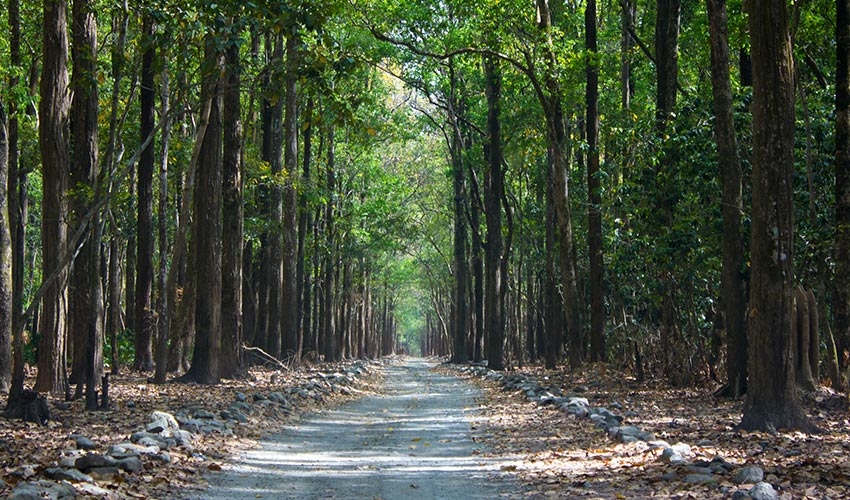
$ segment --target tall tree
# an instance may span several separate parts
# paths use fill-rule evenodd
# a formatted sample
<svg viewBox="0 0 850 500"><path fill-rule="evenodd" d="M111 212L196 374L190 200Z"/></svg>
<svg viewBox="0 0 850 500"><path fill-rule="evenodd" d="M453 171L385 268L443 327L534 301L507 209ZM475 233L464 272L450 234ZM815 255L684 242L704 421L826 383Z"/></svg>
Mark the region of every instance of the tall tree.
<svg viewBox="0 0 850 500"><path fill-rule="evenodd" d="M268 35L266 42L267 65L264 71L263 79L265 85L261 112L262 128L262 158L269 166L272 181L263 194L265 207L266 226L260 239L262 246L260 305L258 332L259 339L254 341L261 347L265 347L274 357L279 355L281 336L281 309L282 265L283 253L280 229L283 209L282 189L278 181L283 169L282 160L282 152L283 140L282 136L283 100L280 95L282 83L280 77L283 60L283 50L282 37L278 35Z"/></svg>
<svg viewBox="0 0 850 500"><path fill-rule="evenodd" d="M326 169L325 173L327 194L327 202L324 207L325 213L324 220L326 243L323 262L322 302L321 337L324 357L326 361L335 360L338 355L338 350L336 344L336 325L334 312L335 270L334 250L336 235L335 220L336 210L335 205L336 201L335 128L334 123L328 124L327 138Z"/></svg>
<svg viewBox="0 0 850 500"><path fill-rule="evenodd" d="M159 259L156 278L158 291L156 309L158 318L156 330L156 337L154 353L155 372L154 379L155 383L164 383L167 377L168 365L169 316L168 291L168 260L169 250L168 227L168 162L170 140L169 127L170 98L169 75L168 65L165 64L161 76L161 87L162 124L163 134L162 134L159 177L158 210L158 249Z"/></svg>
<svg viewBox="0 0 850 500"><path fill-rule="evenodd" d="M12 373L12 355L13 309L12 256L11 233L9 213L9 194L7 186L9 167L9 159L8 123L4 104L0 99L0 392L7 392L10 388Z"/></svg>
<svg viewBox="0 0 850 500"><path fill-rule="evenodd" d="M11 317L12 321L13 367L9 401L16 399L23 390L24 382L23 330L22 319L24 288L25 233L28 204L27 197L27 172L20 167L18 140L18 105L12 100L9 104L8 133L8 205L11 233L12 257L12 306ZM18 72L22 66L21 55L21 25L19 0L9 0L8 9L10 33L9 46L11 70L9 80L10 89L16 88L19 83Z"/></svg>
<svg viewBox="0 0 850 500"><path fill-rule="evenodd" d="M591 323L590 334L590 361L604 361L606 357L604 329L605 319L604 292L604 272L601 203L600 158L598 140L599 133L598 88L599 79L597 37L596 0L588 0L585 11L585 42L588 60L586 71L586 137L588 145L587 164L588 206L588 241L590 264Z"/></svg>
<svg viewBox="0 0 850 500"><path fill-rule="evenodd" d="M798 400L791 334L793 279L793 217L794 73L786 3L781 0L755 0L750 3L749 22L753 72L753 164L752 183L753 187L751 255L752 271L749 313L749 378L743 416L740 427L746 430L771 430L794 428L810 431L813 427L804 414Z"/></svg>
<svg viewBox="0 0 850 500"><path fill-rule="evenodd" d="M80 245L79 252L72 269L72 330L76 344L74 358L80 360L77 384L80 390L85 382L86 408L90 410L98 409L97 390L102 372L102 292L100 276L100 225L97 206L99 169L98 156L98 119L97 40L96 14L94 2L87 0L74 0L72 11L72 48L73 70L71 86L74 95L71 111L73 154L70 179L73 187L73 207L75 224L85 227Z"/></svg>
<svg viewBox="0 0 850 500"><path fill-rule="evenodd" d="M244 360L242 354L243 333L242 302L243 202L242 159L241 84L241 64L237 39L239 30L231 25L232 32L225 50L225 60L223 90L222 126L224 135L223 142L223 177L222 200L223 215L222 246L222 342L221 375L226 378L232 378L244 369Z"/></svg>
<svg viewBox="0 0 850 500"><path fill-rule="evenodd" d="M848 368L844 353L850 350L850 2L846 0L836 0L836 48L835 145L835 213L834 228L835 232L834 253L835 262L834 299L834 326L838 354L839 378L843 378ZM846 382L841 379L842 388L846 390Z"/></svg>
<svg viewBox="0 0 850 500"><path fill-rule="evenodd" d="M742 274L744 265L743 240L740 227L743 210L741 165L734 125L734 114L730 76L726 0L707 0L709 21L711 52L712 86L714 102L714 131L723 190L722 201L723 236L723 261L721 275L721 301L727 340L727 395L737 397L746 392L747 366L746 305L746 288Z"/></svg>
<svg viewBox="0 0 850 500"><path fill-rule="evenodd" d="M496 371L504 369L503 349L505 337L501 303L502 287L508 284L503 283L501 270L503 245L502 236L502 217L501 202L504 186L502 166L503 160L501 141L500 105L501 95L501 74L497 63L493 57L487 56L484 61L485 79L485 91L488 103L486 156L487 162L487 170L485 174L485 214L487 229L487 240L485 248L485 326L487 333L487 354L488 366Z"/></svg>
<svg viewBox="0 0 850 500"><path fill-rule="evenodd" d="M466 253L467 243L466 210L466 186L463 161L463 142L460 125L458 121L461 115L459 100L457 94L457 81L454 66L450 63L450 89L448 114L451 125L450 153L451 161L454 198L453 206L454 222L453 239L455 285L454 302L454 332L452 356L452 363L464 363L468 360L467 343L468 295L467 291L468 281L468 265ZM502 361L498 360L488 360L488 365L499 367Z"/></svg>
<svg viewBox="0 0 850 500"><path fill-rule="evenodd" d="M282 339L281 354L292 354L295 360L300 359L299 343L298 305L297 256L298 252L297 197L296 181L298 176L298 111L297 107L298 99L297 89L298 79L298 66L300 38L294 31L286 37L285 97L284 124L284 167L285 173L283 191L283 273L281 333Z"/></svg>
<svg viewBox="0 0 850 500"><path fill-rule="evenodd" d="M145 14L143 22L143 46L140 89L140 140L144 145L138 162L137 180L136 270L134 315L135 323L133 327L135 337L134 368L146 371L153 369L152 341L154 328L152 304L153 280L153 245L154 241L153 224L153 173L155 160L154 141L148 138L154 134L155 126L155 64L156 48L154 34L154 22L151 14Z"/></svg>
<svg viewBox="0 0 850 500"><path fill-rule="evenodd" d="M192 230L192 245L195 256L196 289L187 291L195 295L195 345L190 369L182 379L205 384L216 384L220 379L221 341L222 251L222 223L221 218L222 190L221 58L217 42L213 35L207 35L204 45L202 100L211 102L208 124L204 135L196 175Z"/></svg>
<svg viewBox="0 0 850 500"><path fill-rule="evenodd" d="M68 37L67 32L68 4L66 0L46 0L44 4L42 52L43 58L40 85L39 118L39 145L41 150L43 195L42 206L42 274L45 284L39 321L40 337L36 390L60 394L65 392L67 382L66 371L66 314L63 306L67 295L65 280L66 270L64 261L67 243L67 210L66 193L68 186L70 147L68 134L70 102L68 70Z"/></svg>

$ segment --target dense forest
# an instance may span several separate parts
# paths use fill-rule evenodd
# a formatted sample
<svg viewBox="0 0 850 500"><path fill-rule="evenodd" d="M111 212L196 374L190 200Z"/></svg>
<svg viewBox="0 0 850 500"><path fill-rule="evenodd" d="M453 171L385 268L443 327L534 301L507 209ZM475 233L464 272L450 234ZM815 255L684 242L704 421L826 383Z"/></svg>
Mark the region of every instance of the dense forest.
<svg viewBox="0 0 850 500"><path fill-rule="evenodd" d="M850 2L626 0L577 2L466 0L235 2L47 0L41 4L11 0L0 18L0 62L0 385L8 394L7 415L14 415L29 390L83 399L94 410L107 372L150 371L158 384L173 380L211 384L243 375L250 364L271 361L287 365L401 353L447 356L456 363L485 361L497 371L538 362L552 368L603 362L678 386L714 383L725 396L746 396L742 428L812 428L800 408L797 393L823 383L846 390L850 328Z"/></svg>

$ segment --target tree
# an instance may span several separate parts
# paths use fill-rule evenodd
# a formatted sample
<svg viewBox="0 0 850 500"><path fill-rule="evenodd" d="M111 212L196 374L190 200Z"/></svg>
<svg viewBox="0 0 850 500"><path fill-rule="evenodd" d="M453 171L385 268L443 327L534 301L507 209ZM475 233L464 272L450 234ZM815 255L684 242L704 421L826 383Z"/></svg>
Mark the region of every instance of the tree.
<svg viewBox="0 0 850 500"><path fill-rule="evenodd" d="M97 29L94 3L88 0L75 0L72 8L73 62L73 74L71 80L71 87L74 97L71 109L73 152L70 180L73 184L73 208L75 224L83 228L78 255L72 267L72 330L75 341L74 359L77 360L74 367L78 385L77 394L81 395L84 383L86 408L90 410L98 409L97 390L101 380L103 358L102 291L100 279L100 221L97 204L99 195L98 182L99 173L98 152L98 114L99 110L97 80Z"/></svg>
<svg viewBox="0 0 850 500"><path fill-rule="evenodd" d="M454 213L453 249L455 286L454 293L454 325L452 357L452 363L465 363L468 359L467 343L468 287L468 265L466 252L467 244L466 209L466 186L463 161L463 140L458 122L460 115L460 104L457 93L457 82L455 70L450 60L449 64L450 78L450 91L448 99L449 106L448 115L451 126L450 152L454 195L453 205ZM496 369L501 368L502 359L488 360L488 364Z"/></svg>
<svg viewBox="0 0 850 500"><path fill-rule="evenodd" d="M300 348L298 314L299 299L298 295L297 266L298 249L297 198L296 182L298 169L298 70L298 48L300 44L300 37L295 32L286 37L285 99L284 120L284 153L283 220L283 273L281 333L282 339L281 354L291 353L296 361L301 357Z"/></svg>
<svg viewBox="0 0 850 500"><path fill-rule="evenodd" d="M207 35L204 48L202 92L202 101L210 100L209 119L203 140L196 176L193 213L192 236L192 245L195 256L196 289L187 291L195 295L195 345L190 369L181 379L206 384L217 384L220 379L221 348L222 246L222 222L221 218L222 186L221 83L221 57L214 35Z"/></svg>
<svg viewBox="0 0 850 500"><path fill-rule="evenodd" d="M839 378L844 378L848 367L844 355L850 348L850 3L846 0L836 0L836 84L835 107L835 212L834 227L835 231L834 252L835 264L834 297L834 326L837 347L839 368ZM846 389L846 380L840 380L841 385Z"/></svg>
<svg viewBox="0 0 850 500"><path fill-rule="evenodd" d="M0 99L0 392L9 391L12 377L12 349L13 317L14 311L12 306L13 294L12 271L12 256L11 233L9 213L9 193L7 187L9 168L9 148L7 118L4 103Z"/></svg>
<svg viewBox="0 0 850 500"><path fill-rule="evenodd" d="M134 315L135 323L133 327L135 336L134 369L146 371L153 369L152 341L154 328L152 302L154 269L153 265L154 243L153 220L153 173L155 160L154 141L147 139L155 133L155 100L156 90L154 81L156 48L154 36L154 22L151 14L145 14L143 22L143 46L140 88L140 141L146 144L142 150L137 169L137 186L136 269Z"/></svg>
<svg viewBox="0 0 850 500"><path fill-rule="evenodd" d="M504 184L502 165L504 159L502 154L500 114L501 84L501 74L496 60L489 55L484 61L487 103L488 107L487 124L487 142L485 146L487 165L484 194L487 231L487 240L485 248L485 327L487 334L487 352L488 366L495 370L504 370L503 348L505 337L501 305L502 287L508 285L502 282L502 221L501 200L503 196Z"/></svg>
<svg viewBox="0 0 850 500"><path fill-rule="evenodd" d="M244 370L243 348L242 291L243 211L242 145L241 96L241 66L238 40L238 29L232 25L225 53L225 59L222 103L223 153L222 169L223 173L222 204L223 211L222 248L222 340L221 376L230 379Z"/></svg>
<svg viewBox="0 0 850 500"><path fill-rule="evenodd" d="M39 144L41 152L43 193L42 210L42 277L48 284L44 291L39 322L40 341L36 390L61 394L65 392L67 382L66 375L66 315L62 304L67 295L64 276L68 273L64 262L67 242L67 203L64 196L67 191L70 153L68 132L70 103L67 61L68 57L68 40L67 31L68 5L66 0L46 0L44 5L42 50L43 56L40 89L39 116Z"/></svg>
<svg viewBox="0 0 850 500"><path fill-rule="evenodd" d="M721 275L721 299L723 319L727 340L727 385L725 391L728 396L737 397L746 392L747 369L747 341L745 311L746 307L746 288L742 274L744 263L743 241L740 228L743 211L741 169L734 123L734 113L730 78L726 4L726 0L707 0L709 21L711 52L712 87L714 103L714 130L718 153L718 160L723 188L722 203L723 237L723 261Z"/></svg>
<svg viewBox="0 0 850 500"><path fill-rule="evenodd" d="M605 324L603 240L601 208L601 190L598 137L599 133L598 89L599 79L597 37L596 0L588 0L585 11L585 36L588 61L586 72L586 134L588 146L587 164L588 206L588 244L589 248L591 300L590 351L591 361L606 361L604 328Z"/></svg>
<svg viewBox="0 0 850 500"><path fill-rule="evenodd" d="M753 188L751 253L752 269L749 322L749 377L743 417L739 426L746 430L774 430L790 428L812 431L814 427L805 416L798 400L791 335L793 278L793 210L794 74L786 4L779 0L754 0L750 5L750 37L753 74Z"/></svg>

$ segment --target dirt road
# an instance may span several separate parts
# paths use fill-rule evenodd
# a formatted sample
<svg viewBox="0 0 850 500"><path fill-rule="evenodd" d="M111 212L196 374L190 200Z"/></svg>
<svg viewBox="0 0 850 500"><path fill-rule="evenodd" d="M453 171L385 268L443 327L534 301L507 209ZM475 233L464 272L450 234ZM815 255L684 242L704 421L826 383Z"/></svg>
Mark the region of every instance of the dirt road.
<svg viewBox="0 0 850 500"><path fill-rule="evenodd" d="M363 398L330 411L307 418L226 466L223 472L209 476L210 490L191 497L195 499L374 499L389 500L412 499L489 499L522 497L521 486L500 468L507 463L481 457L479 445L473 441L470 419L476 411L478 390L467 382L432 371L433 363L417 359L407 359L402 365L385 367L385 390L383 395Z"/></svg>

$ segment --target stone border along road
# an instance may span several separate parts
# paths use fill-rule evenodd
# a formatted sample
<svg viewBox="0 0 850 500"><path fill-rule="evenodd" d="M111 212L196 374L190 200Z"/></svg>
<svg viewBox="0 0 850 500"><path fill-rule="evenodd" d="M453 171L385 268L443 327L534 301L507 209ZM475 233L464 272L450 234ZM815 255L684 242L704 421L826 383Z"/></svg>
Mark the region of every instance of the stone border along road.
<svg viewBox="0 0 850 500"><path fill-rule="evenodd" d="M474 442L471 421L476 411L480 390L468 382L430 370L436 363L420 359L405 358L401 364L384 368L385 384L383 395L368 396L322 413L306 417L278 435L261 441L259 446L224 466L222 472L208 475L209 489L201 493L191 493L190 499L218 500L223 499L372 499L389 500L529 498L524 489L511 474L502 471L510 462L479 456L480 446Z"/></svg>

